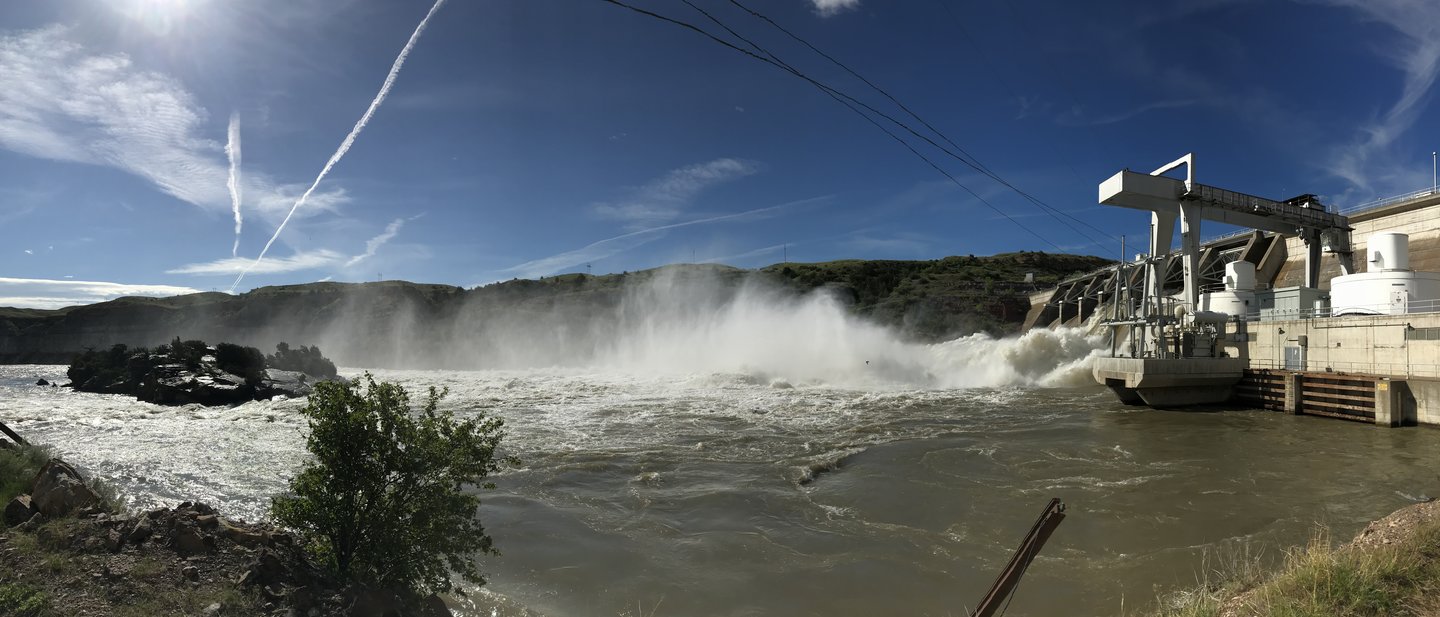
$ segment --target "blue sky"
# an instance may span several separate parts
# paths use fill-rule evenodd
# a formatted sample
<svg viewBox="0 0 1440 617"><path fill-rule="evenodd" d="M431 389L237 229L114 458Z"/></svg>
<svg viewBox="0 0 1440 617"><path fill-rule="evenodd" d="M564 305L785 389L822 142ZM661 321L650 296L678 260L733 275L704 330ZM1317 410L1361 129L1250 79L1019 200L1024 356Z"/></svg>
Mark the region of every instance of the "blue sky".
<svg viewBox="0 0 1440 617"><path fill-rule="evenodd" d="M1199 181L1278 199L1311 192L1340 207L1431 186L1431 152L1440 147L1440 114L1431 107L1440 60L1440 7L1435 0L1056 2L971 3L948 0L741 0L879 85L1002 179L1103 233L1051 213L892 125L955 182L805 81L675 26L599 1L448 0L435 10L367 123L279 234L263 260L255 259L361 118L433 4L428 0L51 0L5 3L0 20L0 305L52 307L129 295L229 289L248 267L236 290L303 281L401 279L466 286L565 272L621 272L677 262L720 262L748 268L789 260L911 259L1035 249L1118 256L1120 234L1139 247L1149 220L1141 213L1095 205L1097 183L1122 168L1148 170L1194 151ZM693 2L803 73L924 131L921 125L863 82L726 0ZM682 1L634 0L635 4L735 39Z"/></svg>

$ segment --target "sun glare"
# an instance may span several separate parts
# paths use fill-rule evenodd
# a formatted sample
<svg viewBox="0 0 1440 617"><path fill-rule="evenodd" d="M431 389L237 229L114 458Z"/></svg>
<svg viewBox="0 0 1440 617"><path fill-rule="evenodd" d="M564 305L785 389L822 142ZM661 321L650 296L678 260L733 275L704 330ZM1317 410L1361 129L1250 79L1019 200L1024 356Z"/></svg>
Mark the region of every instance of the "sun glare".
<svg viewBox="0 0 1440 617"><path fill-rule="evenodd" d="M154 34L165 35L180 29L195 10L205 3L204 0L121 0L111 4L122 14Z"/></svg>

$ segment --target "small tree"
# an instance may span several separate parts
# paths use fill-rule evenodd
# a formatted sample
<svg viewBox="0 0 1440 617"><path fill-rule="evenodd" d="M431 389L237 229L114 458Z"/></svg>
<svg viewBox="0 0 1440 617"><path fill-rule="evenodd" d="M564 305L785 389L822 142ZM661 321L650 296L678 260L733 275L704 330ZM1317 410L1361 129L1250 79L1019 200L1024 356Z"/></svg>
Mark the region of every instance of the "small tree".
<svg viewBox="0 0 1440 617"><path fill-rule="evenodd" d="M274 497L271 510L276 520L306 536L319 557L344 578L379 587L427 593L452 592L451 572L479 586L484 584L473 557L477 554L498 554L476 515L480 497L464 490L466 485L494 488L483 479L500 468L495 450L503 437L502 420L480 414L458 423L450 411L438 409L439 400L448 393L431 387L420 411L412 412L407 391L397 383L377 383L368 372L359 381L318 382L303 412L309 418L310 432L306 447L314 457L289 484L293 495Z"/></svg>

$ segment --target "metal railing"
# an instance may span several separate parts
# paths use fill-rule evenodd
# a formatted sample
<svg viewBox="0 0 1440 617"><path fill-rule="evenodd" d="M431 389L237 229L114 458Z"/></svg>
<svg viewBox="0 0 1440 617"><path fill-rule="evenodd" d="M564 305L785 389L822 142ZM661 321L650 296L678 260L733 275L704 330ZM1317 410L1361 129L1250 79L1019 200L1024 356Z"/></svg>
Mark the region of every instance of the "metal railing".
<svg viewBox="0 0 1440 617"><path fill-rule="evenodd" d="M1340 210L1339 213L1347 215L1376 209L1397 203L1408 201L1437 194L1436 188L1432 187L1400 195L1375 200L1346 208Z"/></svg>
<svg viewBox="0 0 1440 617"><path fill-rule="evenodd" d="M1399 195L1378 199L1352 206L1336 209L1334 213L1348 216L1381 208L1391 205L1434 195L1440 192L1431 187ZM1203 240L1206 244L1249 234L1255 230L1242 229Z"/></svg>
<svg viewBox="0 0 1440 617"><path fill-rule="evenodd" d="M1333 307L1289 309L1270 309L1250 312L1245 315L1246 322L1300 320L1334 318L1379 318L1409 315L1440 313L1440 299L1426 299L1358 305L1352 304Z"/></svg>

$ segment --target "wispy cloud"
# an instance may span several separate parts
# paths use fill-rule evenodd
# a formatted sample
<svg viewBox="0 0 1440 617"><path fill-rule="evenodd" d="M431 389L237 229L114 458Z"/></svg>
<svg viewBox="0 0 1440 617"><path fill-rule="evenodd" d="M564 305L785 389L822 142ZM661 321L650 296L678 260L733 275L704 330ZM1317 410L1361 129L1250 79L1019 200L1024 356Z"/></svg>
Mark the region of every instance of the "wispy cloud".
<svg viewBox="0 0 1440 617"><path fill-rule="evenodd" d="M580 248L543 258L530 261L502 270L527 278L552 274L571 267L612 256L638 247L663 237L668 231L691 226L727 222L746 222L771 218L791 208L825 202L830 196L822 196L738 213L711 217L648 228L597 241Z"/></svg>
<svg viewBox="0 0 1440 617"><path fill-rule="evenodd" d="M1402 84L1398 98L1385 112L1363 127L1354 141L1337 149L1326 169L1363 191L1372 193L1376 187L1392 191L1419 188L1406 185L1407 180L1397 178L1396 169L1404 169L1392 147L1398 138L1409 130L1423 111L1440 71L1440 12L1431 0L1324 0L1325 4L1350 8L1359 12L1367 19L1391 27L1399 36L1384 39L1389 46L1384 52L1402 73Z"/></svg>
<svg viewBox="0 0 1440 617"><path fill-rule="evenodd" d="M701 261L700 263L723 263L732 264L744 260L765 255L785 252L786 248L795 246L795 244L779 244L760 248L735 254L709 258Z"/></svg>
<svg viewBox="0 0 1440 617"><path fill-rule="evenodd" d="M622 221L635 228L644 228L671 222L678 218L696 197L706 189L723 182L754 174L760 169L754 162L731 158L722 158L706 162L675 169L635 189L627 199L614 203L601 203L594 206L594 213L603 218Z"/></svg>
<svg viewBox="0 0 1440 617"><path fill-rule="evenodd" d="M835 15L845 11L856 9L860 6L860 0L809 0L815 8L816 13L823 17L827 17Z"/></svg>
<svg viewBox="0 0 1440 617"><path fill-rule="evenodd" d="M347 260L343 254L327 249L314 250L316 251L299 252L291 256L282 258L268 257L257 262L246 257L235 257L206 262L189 264L167 271L168 274L209 275L230 275L245 271L248 266L252 273L269 274L286 273L335 266Z"/></svg>
<svg viewBox="0 0 1440 617"><path fill-rule="evenodd" d="M96 53L70 39L71 31L66 27L54 26L0 36L0 117L0 148L39 158L112 167L148 180L161 192L203 208L218 211L230 209L231 203L226 186L229 169L220 143L203 136L208 114L182 84L169 76L137 67L128 55ZM278 197L299 192L291 187L277 185L261 176L251 173L245 190L258 197L252 202L262 213L274 211ZM342 191L328 191L320 200L331 208L346 199Z"/></svg>
<svg viewBox="0 0 1440 617"><path fill-rule="evenodd" d="M1202 102L1195 99L1179 99L1177 100L1165 100L1148 103L1129 109L1098 116L1090 116L1081 109L1072 109L1058 115L1056 120L1057 124L1076 126L1098 126L1119 123L1155 110L1174 109L1194 106Z"/></svg>
<svg viewBox="0 0 1440 617"><path fill-rule="evenodd" d="M41 279L9 278L0 277L0 306L51 309L100 302L124 296L168 296L197 293L201 290L181 286L130 284L107 282Z"/></svg>
<svg viewBox="0 0 1440 617"><path fill-rule="evenodd" d="M350 267L374 256L377 250L396 236L408 219L398 218L388 224L382 233L368 240L364 252L349 259L344 265ZM415 216L408 220L414 220Z"/></svg>

